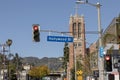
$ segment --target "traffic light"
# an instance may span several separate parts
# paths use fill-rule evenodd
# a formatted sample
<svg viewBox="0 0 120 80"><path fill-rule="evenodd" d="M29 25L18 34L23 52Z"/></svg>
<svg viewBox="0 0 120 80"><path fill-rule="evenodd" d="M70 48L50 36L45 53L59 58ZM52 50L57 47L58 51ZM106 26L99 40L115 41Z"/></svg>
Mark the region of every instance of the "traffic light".
<svg viewBox="0 0 120 80"><path fill-rule="evenodd" d="M35 25L33 25L33 41L38 42L40 42L40 37L39 39L40 34L39 30L41 30L39 28L41 27L37 24Z"/></svg>
<svg viewBox="0 0 120 80"><path fill-rule="evenodd" d="M108 72L112 71L112 61L111 56L112 55L109 54L105 55L105 70Z"/></svg>

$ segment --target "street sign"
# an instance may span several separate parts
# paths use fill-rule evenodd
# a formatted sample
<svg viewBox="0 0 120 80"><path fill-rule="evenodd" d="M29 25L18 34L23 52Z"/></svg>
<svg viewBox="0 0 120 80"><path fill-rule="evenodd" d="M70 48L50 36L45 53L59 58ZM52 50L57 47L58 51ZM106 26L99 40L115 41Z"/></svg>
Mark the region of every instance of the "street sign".
<svg viewBox="0 0 120 80"><path fill-rule="evenodd" d="M101 47L99 49L99 54L101 58L104 56L104 49L105 48Z"/></svg>
<svg viewBox="0 0 120 80"><path fill-rule="evenodd" d="M73 37L60 36L47 36L47 41L58 42L73 42Z"/></svg>
<svg viewBox="0 0 120 80"><path fill-rule="evenodd" d="M78 75L84 74L83 73L83 71L81 70L79 70L75 73Z"/></svg>
<svg viewBox="0 0 120 80"><path fill-rule="evenodd" d="M83 76L77 76L77 80L83 80Z"/></svg>

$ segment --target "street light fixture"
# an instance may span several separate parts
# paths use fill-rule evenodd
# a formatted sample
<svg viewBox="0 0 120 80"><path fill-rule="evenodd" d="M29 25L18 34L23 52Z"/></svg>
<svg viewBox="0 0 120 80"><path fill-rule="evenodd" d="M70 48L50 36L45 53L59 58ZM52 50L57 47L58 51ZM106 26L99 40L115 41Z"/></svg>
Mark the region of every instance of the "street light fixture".
<svg viewBox="0 0 120 80"><path fill-rule="evenodd" d="M99 48L102 47L102 35L101 22L100 9L101 6L100 3L94 4L88 2L88 0L84 1L79 0L75 2L77 3L75 4L86 4L96 7L98 11L98 28L99 42ZM103 62L103 58L98 55L98 62L99 76L99 80L104 80L103 71L104 70L103 67L104 67ZM100 53L99 52L99 54L100 54Z"/></svg>

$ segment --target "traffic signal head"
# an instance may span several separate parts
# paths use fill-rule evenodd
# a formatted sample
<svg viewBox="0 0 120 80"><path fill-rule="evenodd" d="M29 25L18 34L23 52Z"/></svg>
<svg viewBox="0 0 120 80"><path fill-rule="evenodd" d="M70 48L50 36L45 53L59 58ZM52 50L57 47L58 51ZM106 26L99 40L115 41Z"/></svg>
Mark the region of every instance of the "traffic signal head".
<svg viewBox="0 0 120 80"><path fill-rule="evenodd" d="M105 55L105 70L109 72L110 71L112 71L112 61L110 53L109 55Z"/></svg>
<svg viewBox="0 0 120 80"><path fill-rule="evenodd" d="M33 41L38 42L40 42L40 37L39 39L40 34L39 29L40 31L39 26L40 25L33 25Z"/></svg>

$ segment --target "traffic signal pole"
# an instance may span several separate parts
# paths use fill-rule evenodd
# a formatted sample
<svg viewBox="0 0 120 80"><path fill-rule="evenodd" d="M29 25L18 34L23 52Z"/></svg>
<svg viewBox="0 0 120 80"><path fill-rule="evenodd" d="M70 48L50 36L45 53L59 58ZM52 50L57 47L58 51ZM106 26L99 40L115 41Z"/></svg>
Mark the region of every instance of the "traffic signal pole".
<svg viewBox="0 0 120 80"><path fill-rule="evenodd" d="M100 6L102 6L98 3L97 2L97 6L96 6L98 10L98 25L99 39L99 48L102 47L103 47L102 42L102 35L101 22L100 10ZM98 61L99 63L98 64L99 68L98 66L99 70L99 80L104 80L104 74L103 76L104 72L104 65L103 61L104 63L104 58L101 58L98 54ZM99 52L99 54L100 54L100 53Z"/></svg>
<svg viewBox="0 0 120 80"><path fill-rule="evenodd" d="M78 4L86 4L96 7L98 12L98 29L99 43L99 48L102 47L102 35L101 22L100 9L101 6L100 3L94 4L88 2L88 0L85 1L79 0L75 2ZM104 80L103 72L104 72L103 58L99 56L99 55L100 54L98 50L98 63L99 75L99 80Z"/></svg>

